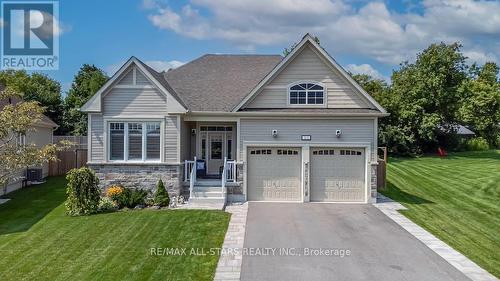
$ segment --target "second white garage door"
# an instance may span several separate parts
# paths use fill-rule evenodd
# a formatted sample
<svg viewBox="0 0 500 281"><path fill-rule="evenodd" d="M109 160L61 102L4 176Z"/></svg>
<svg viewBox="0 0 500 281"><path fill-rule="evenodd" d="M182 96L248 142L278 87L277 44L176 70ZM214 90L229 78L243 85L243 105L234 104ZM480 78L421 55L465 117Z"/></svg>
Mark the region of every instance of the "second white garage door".
<svg viewBox="0 0 500 281"><path fill-rule="evenodd" d="M248 169L247 172L248 177L247 184L248 200L253 201L302 201L301 190L301 148L276 148L271 147L265 148L255 147L248 149L247 154Z"/></svg>
<svg viewBox="0 0 500 281"><path fill-rule="evenodd" d="M357 148L311 148L311 185L310 200L318 202L363 202L365 199L365 150Z"/></svg>

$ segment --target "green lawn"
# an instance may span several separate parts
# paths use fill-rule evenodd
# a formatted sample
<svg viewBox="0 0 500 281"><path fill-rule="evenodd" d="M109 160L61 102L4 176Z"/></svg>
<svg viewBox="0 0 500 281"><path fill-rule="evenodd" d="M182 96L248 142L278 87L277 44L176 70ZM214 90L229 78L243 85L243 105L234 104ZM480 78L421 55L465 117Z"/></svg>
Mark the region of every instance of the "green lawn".
<svg viewBox="0 0 500 281"><path fill-rule="evenodd" d="M23 189L7 195L12 200L0 206L0 280L212 280L218 260L218 256L210 255L201 256L189 255L181 256L151 255L151 248L161 248L174 247L207 249L221 247L230 217L227 213L219 211L177 210L135 210L80 217L70 217L65 214L64 204L65 196L65 180L61 177L49 179L44 185Z"/></svg>
<svg viewBox="0 0 500 281"><path fill-rule="evenodd" d="M425 157L410 159L389 159L388 172L388 190L381 193L402 203L409 209L400 212L444 241L449 245L459 251L496 276L500 278L500 150L495 151L454 153L443 159L436 157Z"/></svg>

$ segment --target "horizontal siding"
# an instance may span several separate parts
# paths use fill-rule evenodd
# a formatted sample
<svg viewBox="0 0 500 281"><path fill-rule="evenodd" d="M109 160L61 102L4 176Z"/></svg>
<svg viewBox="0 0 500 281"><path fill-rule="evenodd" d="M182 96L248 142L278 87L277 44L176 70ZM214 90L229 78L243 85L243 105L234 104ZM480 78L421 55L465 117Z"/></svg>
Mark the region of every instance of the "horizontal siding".
<svg viewBox="0 0 500 281"><path fill-rule="evenodd" d="M285 87L284 87L280 89L268 89L264 88L262 92L246 107L250 108L287 108L287 91Z"/></svg>
<svg viewBox="0 0 500 281"><path fill-rule="evenodd" d="M100 162L105 161L104 152L104 125L102 116L97 114L91 114L90 120L91 126L90 125L91 131L91 157L90 162Z"/></svg>
<svg viewBox="0 0 500 281"><path fill-rule="evenodd" d="M269 120L247 119L240 119L240 153L243 153L243 142L267 142L271 143L276 142L300 142L304 144L310 143L331 142L345 143L347 144L357 142L370 143L372 153L371 157L374 161L374 123L373 119L333 119L311 120ZM301 142L301 135L311 135L311 142ZM339 139L334 135L337 129L342 129L342 135ZM270 134L273 129L278 130L278 136L275 138Z"/></svg>
<svg viewBox="0 0 500 281"><path fill-rule="evenodd" d="M122 76L124 77L120 79L118 83L118 85L133 85L133 68L131 68Z"/></svg>
<svg viewBox="0 0 500 281"><path fill-rule="evenodd" d="M136 76L136 84L139 85L151 85L150 81L145 76L139 69L137 69Z"/></svg>
<svg viewBox="0 0 500 281"><path fill-rule="evenodd" d="M41 148L48 144L52 144L52 139L53 133L52 128L40 127L35 127L36 131L30 132L28 134L26 138L26 142L30 144L34 144L39 148ZM49 168L48 164L43 164L42 167L42 175L43 177L47 177Z"/></svg>
<svg viewBox="0 0 500 281"><path fill-rule="evenodd" d="M110 91L103 99L103 113L105 117L122 116L131 116L160 115L162 116L167 114L167 101L165 95L161 94L157 89L142 89L136 88L132 89L116 88Z"/></svg>
<svg viewBox="0 0 500 281"><path fill-rule="evenodd" d="M287 106L287 87L289 84L303 80L310 80L324 83L328 92L328 108L368 108L369 104L364 97L354 91L354 87L351 85L337 72L328 67L322 59L307 45L285 68L280 74L279 74L268 84L269 88L264 88L262 92L257 95L253 101L248 104L247 108L283 108Z"/></svg>
<svg viewBox="0 0 500 281"><path fill-rule="evenodd" d="M179 162L178 155L178 147L179 149L178 141L178 137L180 132L180 128L178 126L177 120L177 116L166 116L165 119L165 162Z"/></svg>

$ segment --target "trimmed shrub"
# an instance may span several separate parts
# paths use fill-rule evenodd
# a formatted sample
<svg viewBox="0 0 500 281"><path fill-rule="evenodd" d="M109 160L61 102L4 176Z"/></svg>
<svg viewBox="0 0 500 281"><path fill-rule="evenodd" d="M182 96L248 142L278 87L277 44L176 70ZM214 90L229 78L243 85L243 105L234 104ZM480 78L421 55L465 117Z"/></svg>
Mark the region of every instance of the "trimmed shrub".
<svg viewBox="0 0 500 281"><path fill-rule="evenodd" d="M147 192L143 190L139 189L135 190L136 189L123 188L121 193L115 194L112 198L120 208L133 208L138 205L144 205L147 194Z"/></svg>
<svg viewBox="0 0 500 281"><path fill-rule="evenodd" d="M489 145L486 139L485 139L481 137L478 137L468 140L466 144L467 150L472 151L476 151L487 150L489 149Z"/></svg>
<svg viewBox="0 0 500 281"><path fill-rule="evenodd" d="M157 188L154 198L154 205L162 207L169 206L170 200L168 193L165 188L162 180L161 179L158 181Z"/></svg>
<svg viewBox="0 0 500 281"><path fill-rule="evenodd" d="M100 199L100 191L98 185L99 181L94 172L90 169L86 167L83 167L78 169L73 169L69 171L66 177L67 181L68 181L66 190L67 198L65 205L68 214L72 216L85 215L92 214L97 212Z"/></svg>
<svg viewBox="0 0 500 281"><path fill-rule="evenodd" d="M98 208L99 212L104 212L117 210L118 208L118 206L111 198L107 197L102 197L99 202Z"/></svg>
<svg viewBox="0 0 500 281"><path fill-rule="evenodd" d="M147 196L147 192L141 189L134 189L136 190L132 190L130 196L129 203L127 207L132 208L139 205L145 205L145 200Z"/></svg>

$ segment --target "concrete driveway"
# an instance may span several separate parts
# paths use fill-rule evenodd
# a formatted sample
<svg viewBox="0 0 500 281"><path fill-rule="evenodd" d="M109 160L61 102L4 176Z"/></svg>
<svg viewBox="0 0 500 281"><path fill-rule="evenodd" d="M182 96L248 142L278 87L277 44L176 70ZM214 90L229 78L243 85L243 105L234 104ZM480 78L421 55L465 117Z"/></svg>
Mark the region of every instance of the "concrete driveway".
<svg viewBox="0 0 500 281"><path fill-rule="evenodd" d="M250 202L248 213L244 246L247 252L243 255L241 280L412 280L469 280L468 278L371 205L329 204L262 203Z"/></svg>

